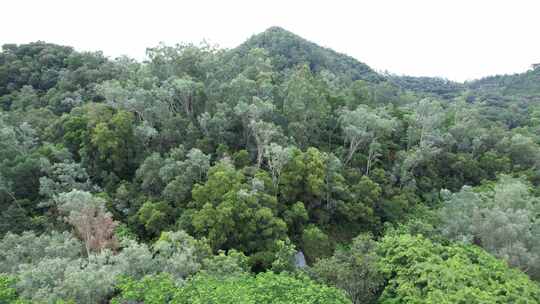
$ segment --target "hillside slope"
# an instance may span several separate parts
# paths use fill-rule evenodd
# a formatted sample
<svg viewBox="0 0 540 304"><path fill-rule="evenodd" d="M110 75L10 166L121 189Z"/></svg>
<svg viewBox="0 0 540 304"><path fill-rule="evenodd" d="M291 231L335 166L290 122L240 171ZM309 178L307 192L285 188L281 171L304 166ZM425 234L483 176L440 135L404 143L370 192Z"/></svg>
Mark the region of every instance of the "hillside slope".
<svg viewBox="0 0 540 304"><path fill-rule="evenodd" d="M474 90L485 92L498 93L504 95L518 95L526 97L540 97L540 66L522 73L518 73L510 75L500 75L490 76L468 83L468 87Z"/></svg>
<svg viewBox="0 0 540 304"><path fill-rule="evenodd" d="M262 48L267 50L272 58L274 66L278 70L282 70L291 68L299 64L308 64L313 72L318 72L324 70L328 70L337 75L345 79L356 80L364 80L372 82L379 82L385 78L376 72L367 65L347 55L339 53L331 49L322 47L282 28L278 27L272 27L261 33L253 36L235 49L233 51L239 54L246 54L251 48Z"/></svg>

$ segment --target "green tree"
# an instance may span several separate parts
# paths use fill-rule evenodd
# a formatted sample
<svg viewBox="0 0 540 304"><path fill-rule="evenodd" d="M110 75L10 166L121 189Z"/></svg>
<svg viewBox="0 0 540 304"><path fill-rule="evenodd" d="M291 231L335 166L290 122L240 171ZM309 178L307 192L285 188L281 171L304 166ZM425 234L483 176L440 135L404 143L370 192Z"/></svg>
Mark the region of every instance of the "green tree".
<svg viewBox="0 0 540 304"><path fill-rule="evenodd" d="M210 255L210 249L205 241L195 239L183 231L171 231L162 233L160 237L153 245L153 250L154 258L159 268L160 272L165 272L171 274L177 280L182 280L194 274L201 269L204 259Z"/></svg>
<svg viewBox="0 0 540 304"><path fill-rule="evenodd" d="M111 301L112 304L119 304L134 301L141 301L148 304L156 304L169 303L172 299L177 289L174 279L169 274L163 274L147 276L139 280L136 280L130 277L122 277L115 287L120 290L120 295L115 297Z"/></svg>
<svg viewBox="0 0 540 304"><path fill-rule="evenodd" d="M70 234L66 232L62 233L55 232L48 234L37 235L29 230L21 234L17 234L9 233L4 236L0 242L0 273L4 273L15 274L18 270L19 266L23 264L36 264L40 261L47 258L60 258L73 259L79 256L82 252L83 246L80 242Z"/></svg>
<svg viewBox="0 0 540 304"><path fill-rule="evenodd" d="M59 211L66 216L65 220L74 227L77 235L84 243L87 255L90 255L91 251L100 252L106 248L114 248L118 245L114 234L114 230L118 223L113 220L112 216L105 208L105 203L103 199L98 198L87 192L76 190L72 190L71 192L59 194L55 199Z"/></svg>
<svg viewBox="0 0 540 304"><path fill-rule="evenodd" d="M232 249L227 252L221 250L217 254L203 260L202 270L198 273L218 278L224 278L232 276L239 276L248 274L250 270L249 267L249 259L241 252Z"/></svg>
<svg viewBox="0 0 540 304"><path fill-rule="evenodd" d="M191 226L195 234L200 237L206 237L214 250L235 248L251 256L253 265L260 263L267 264L271 262L273 244L274 240L283 238L287 230L285 222L277 216L277 200L267 189L264 181L256 177L252 179L251 184L246 183L246 177L229 163L222 161L210 169L207 182L203 185L196 185L193 189L193 200L190 204L192 210L187 213L184 223Z"/></svg>
<svg viewBox="0 0 540 304"><path fill-rule="evenodd" d="M174 209L170 205L165 202L158 202L146 201L137 212L138 220L145 228L151 235L158 235L164 230L171 225L172 216L174 215Z"/></svg>
<svg viewBox="0 0 540 304"><path fill-rule="evenodd" d="M6 303L4 304L12 303L16 303L16 302L18 298L16 290L14 287L16 280L12 277L5 275L1 274L0 277L0 303Z"/></svg>
<svg viewBox="0 0 540 304"><path fill-rule="evenodd" d="M279 178L284 167L290 159L292 155L292 148L285 147L285 148L275 143L272 143L264 149L268 167L270 170L272 177L272 181L277 188L279 184Z"/></svg>
<svg viewBox="0 0 540 304"><path fill-rule="evenodd" d="M346 164L350 162L356 152L363 146L367 147L364 151L368 153L368 158L365 173L369 176L369 170L378 153L380 146L379 142L382 137L390 135L392 131L396 128L396 122L388 113L384 108L374 109L364 105L360 105L353 111L343 109L340 114L339 120L343 131L345 142L349 144L348 151L345 160Z"/></svg>
<svg viewBox="0 0 540 304"><path fill-rule="evenodd" d="M301 304L308 303L351 303L340 290L315 283L307 278L304 277L296 278L285 273L279 274L268 272L253 276L244 276L227 278L226 280L209 277L201 276L196 277L188 282L185 286L178 290L172 302L176 304L200 302L205 303L219 301L219 303L297 303Z"/></svg>
<svg viewBox="0 0 540 304"><path fill-rule="evenodd" d="M383 278L377 267L378 257L375 251L377 243L368 235L364 234L355 238L349 248L338 249L332 257L321 259L316 262L311 269L314 278L326 284L337 287L344 290L353 303L357 304L366 303L376 303L379 295L383 287Z"/></svg>
<svg viewBox="0 0 540 304"><path fill-rule="evenodd" d="M289 239L284 240L277 240L275 244L277 248L274 261L273 260L271 270L276 273L285 272L292 272L296 270L296 263L295 256L297 252L294 244L291 243Z"/></svg>
<svg viewBox="0 0 540 304"><path fill-rule="evenodd" d="M476 189L465 187L459 192L453 194L445 193L447 198L445 203L438 213L441 220L440 229L443 235L449 239L479 246L496 256L507 261L510 265L518 268L529 274L532 278L538 279L540 275L539 263L540 259L538 252L540 248L540 224L537 219L539 204L538 198L531 194L530 185L522 180L502 175L496 183L487 184Z"/></svg>
<svg viewBox="0 0 540 304"><path fill-rule="evenodd" d="M330 240L327 234L315 225L310 225L304 229L302 236L302 248L305 255L308 263L314 263L319 259L331 255L333 247L332 240Z"/></svg>
<svg viewBox="0 0 540 304"><path fill-rule="evenodd" d="M396 303L403 302L426 303L497 303L536 302L540 300L540 288L525 275L517 270L509 269L505 262L498 260L477 247L456 245L444 246L430 241L421 236L405 235L389 235L384 237L378 246L377 251L381 257L379 261L379 268L385 279L387 284L379 300L380 303Z"/></svg>
<svg viewBox="0 0 540 304"><path fill-rule="evenodd" d="M289 133L301 148L307 148L310 143L315 144L321 140L321 128L325 125L329 109L325 94L317 80L313 75L307 66L303 65L293 71L289 78L285 83L285 88L284 92L285 96L283 103L283 112L288 121L288 129Z"/></svg>
<svg viewBox="0 0 540 304"><path fill-rule="evenodd" d="M103 171L110 171L121 177L130 177L134 172L134 165L136 162L136 140L134 136L134 127L133 114L126 112L118 112L112 118L110 122L100 122L92 130L90 136L90 146L86 147L83 162L92 162L91 169L94 165L98 171L91 172L98 175Z"/></svg>
<svg viewBox="0 0 540 304"><path fill-rule="evenodd" d="M165 86L167 93L167 98L169 106L169 110L177 113L181 112L189 118L194 120L197 114L201 109L204 101L203 96L203 84L197 81L192 80L189 76L184 78L171 78L166 81Z"/></svg>

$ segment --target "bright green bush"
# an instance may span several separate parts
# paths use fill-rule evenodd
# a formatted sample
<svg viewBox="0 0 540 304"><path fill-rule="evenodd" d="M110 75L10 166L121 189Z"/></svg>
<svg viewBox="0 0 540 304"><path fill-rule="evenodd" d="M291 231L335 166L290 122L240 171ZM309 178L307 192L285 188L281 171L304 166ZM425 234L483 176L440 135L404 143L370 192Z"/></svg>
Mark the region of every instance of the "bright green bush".
<svg viewBox="0 0 540 304"><path fill-rule="evenodd" d="M9 276L5 275L0 275L0 304L5 304L14 302L17 298L17 294L15 289L13 286L15 282L15 279Z"/></svg>
<svg viewBox="0 0 540 304"><path fill-rule="evenodd" d="M387 281L387 286L378 302L383 304L406 303L447 304L454 303L540 303L540 287L524 274L517 270L509 268L505 262L497 259L476 246L451 245L445 246L430 241L421 236L406 235L390 235L383 238L378 247L378 252L381 257L379 261L379 267Z"/></svg>
<svg viewBox="0 0 540 304"><path fill-rule="evenodd" d="M223 280L219 280L212 277L198 276L191 280L182 288L177 293L172 303L177 304L186 304L201 303L210 304L214 303L225 304L235 304L239 303L250 304L263 304L267 303L278 304L285 303L308 304L316 304L351 303L344 294L343 292L335 288L315 283L309 279L304 277L294 277L283 273L277 274L271 272L267 272L254 276L249 276L233 277Z"/></svg>
<svg viewBox="0 0 540 304"><path fill-rule="evenodd" d="M263 304L267 303L278 304L292 303L299 304L347 304L351 303L346 297L343 292L335 288L318 284L306 277L294 277L285 273L279 274L268 272L253 276L248 274L225 277L218 277L206 275L197 275L182 286L178 287L172 276L166 274L150 276L137 280L127 277L122 278L116 287L120 290L120 294L110 302L116 304L139 302L147 304L161 304L165 303L178 304L235 304L239 303L246 304Z"/></svg>
<svg viewBox="0 0 540 304"><path fill-rule="evenodd" d="M120 279L117 288L120 289L121 294L110 302L113 304L119 304L134 301L141 301L146 304L156 304L169 303L173 297L176 290L176 287L173 279L171 275L165 273L158 275L147 276L140 280L135 280L129 277L124 277Z"/></svg>

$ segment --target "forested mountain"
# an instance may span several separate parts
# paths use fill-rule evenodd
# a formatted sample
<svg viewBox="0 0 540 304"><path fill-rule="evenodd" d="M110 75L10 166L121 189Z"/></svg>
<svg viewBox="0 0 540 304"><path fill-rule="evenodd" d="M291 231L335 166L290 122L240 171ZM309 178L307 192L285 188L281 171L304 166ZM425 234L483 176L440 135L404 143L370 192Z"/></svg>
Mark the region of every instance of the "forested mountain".
<svg viewBox="0 0 540 304"><path fill-rule="evenodd" d="M319 73L325 71L332 73L345 80L364 80L372 82L378 82L385 79L373 70L367 65L347 55L338 53L331 49L325 48L304 39L280 27L272 27L263 32L253 36L237 48L233 49L231 53L246 54L251 50L255 48L261 48L266 50L276 70L281 71L293 68L301 64L307 64L313 72Z"/></svg>
<svg viewBox="0 0 540 304"><path fill-rule="evenodd" d="M463 84L440 78L428 77L399 76L394 75L387 75L387 78L393 83L403 89L413 91L418 94L425 94L429 96L433 96L445 99L450 99L455 98L462 94L466 87Z"/></svg>
<svg viewBox="0 0 540 304"><path fill-rule="evenodd" d="M539 70L460 83L434 78L379 74L357 60L319 46L280 28L271 28L233 49L220 49L204 44L161 45L147 50L147 60L141 63L126 57L111 59L98 52L81 52L69 47L42 42L19 45L4 45L0 54L0 303L472 303L540 303L540 190L540 143Z"/></svg>
<svg viewBox="0 0 540 304"><path fill-rule="evenodd" d="M537 101L540 96L540 66L533 64L531 69L524 73L509 75L500 75L488 77L468 83L468 87L474 90L488 92L496 92L507 96L515 95L532 98L536 98Z"/></svg>

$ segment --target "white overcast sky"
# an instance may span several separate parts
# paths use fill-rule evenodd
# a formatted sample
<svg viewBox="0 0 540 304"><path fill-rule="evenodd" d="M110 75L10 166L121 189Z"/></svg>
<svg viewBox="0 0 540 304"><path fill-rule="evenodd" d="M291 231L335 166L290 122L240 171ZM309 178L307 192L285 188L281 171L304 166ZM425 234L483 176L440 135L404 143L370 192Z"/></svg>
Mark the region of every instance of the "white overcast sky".
<svg viewBox="0 0 540 304"><path fill-rule="evenodd" d="M271 26L280 26L314 42L352 56L378 70L417 76L438 76L461 81L494 74L523 72L533 63L540 63L540 0L400 0L300 1L288 0L246 1L224 0L220 1L198 0L189 1L157 0L148 1L98 0L87 1L71 0L6 0L1 2L0 43L25 43L38 40L73 46L79 50L101 50L109 57L125 55L141 60L145 55L145 49L161 42L172 44L179 42L199 42L205 39L226 48L234 47L249 37Z"/></svg>

